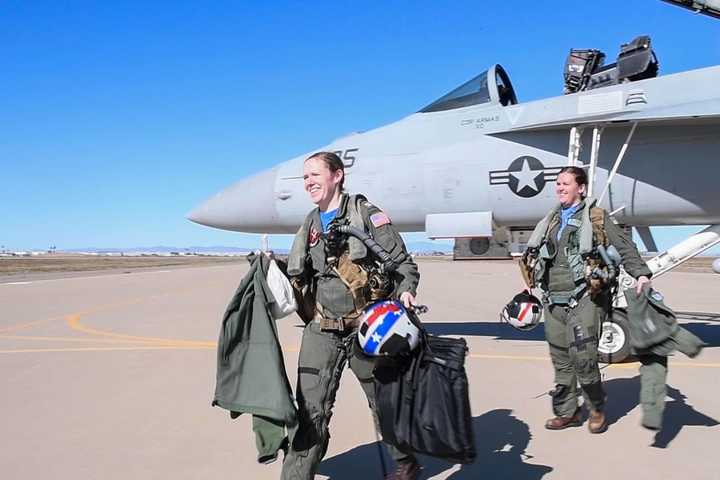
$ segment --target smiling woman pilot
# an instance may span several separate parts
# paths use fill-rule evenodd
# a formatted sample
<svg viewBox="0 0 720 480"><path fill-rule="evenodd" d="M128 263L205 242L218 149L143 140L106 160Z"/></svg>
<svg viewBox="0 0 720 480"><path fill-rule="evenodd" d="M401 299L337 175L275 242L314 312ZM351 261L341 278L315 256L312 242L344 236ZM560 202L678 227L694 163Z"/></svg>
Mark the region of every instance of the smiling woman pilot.
<svg viewBox="0 0 720 480"><path fill-rule="evenodd" d="M530 283L543 291L543 297L546 337L555 374L555 387L551 394L554 417L546 421L545 428L556 430L582 425L582 417L577 398L577 382L581 387L589 409L588 427L591 433L602 433L608 428L603 411L606 399L598 366L598 331L609 310L610 304L609 285L587 275L588 267L598 267L589 263L595 258L598 246L614 246L620 255L625 270L637 280L637 291L648 285L651 272L640 256L635 246L609 218L605 211L585 199L587 188L587 175L582 168L565 166L557 176L556 193L559 203L536 227L528 243L528 249L523 259Z"/></svg>
<svg viewBox="0 0 720 480"><path fill-rule="evenodd" d="M374 361L364 354L355 339L363 308L368 304L367 287L358 284L368 280L363 274L372 258L370 252L362 252L362 256L345 242L342 251L333 252L323 233L327 233L332 222L348 223L361 227L394 258L405 258L394 273L394 296L407 306L414 305L419 273L400 236L387 215L361 195L347 195L343 190L345 175L343 162L335 153L319 152L306 159L303 168L304 186L316 208L309 213L294 240L288 261L288 273L297 287L308 287L315 292L315 314L304 329L300 350L296 395L299 411L299 424L290 434L290 448L283 465L282 479L312 479L328 447L328 426L342 372L347 363L358 379L373 412L375 408L373 374ZM416 479L421 467L413 456L405 454L386 444L398 468L388 479Z"/></svg>

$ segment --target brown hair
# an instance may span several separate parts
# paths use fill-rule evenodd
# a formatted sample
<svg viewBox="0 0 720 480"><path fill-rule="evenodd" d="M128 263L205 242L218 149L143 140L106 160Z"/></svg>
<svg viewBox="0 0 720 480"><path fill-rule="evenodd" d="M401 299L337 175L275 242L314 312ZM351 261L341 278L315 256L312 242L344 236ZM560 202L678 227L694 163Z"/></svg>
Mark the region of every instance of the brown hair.
<svg viewBox="0 0 720 480"><path fill-rule="evenodd" d="M568 166L564 167L559 171L558 176L563 173L568 173L573 175L576 182L579 186L586 185L586 193L587 191L588 179L587 174L584 169L574 166Z"/></svg>
<svg viewBox="0 0 720 480"><path fill-rule="evenodd" d="M316 159L322 160L328 168L333 174L339 170L343 172L343 177L340 182L339 186L342 193L344 190L344 182L345 178L344 171L345 166L340 157L336 154L332 152L321 151L314 154L308 157L305 162Z"/></svg>

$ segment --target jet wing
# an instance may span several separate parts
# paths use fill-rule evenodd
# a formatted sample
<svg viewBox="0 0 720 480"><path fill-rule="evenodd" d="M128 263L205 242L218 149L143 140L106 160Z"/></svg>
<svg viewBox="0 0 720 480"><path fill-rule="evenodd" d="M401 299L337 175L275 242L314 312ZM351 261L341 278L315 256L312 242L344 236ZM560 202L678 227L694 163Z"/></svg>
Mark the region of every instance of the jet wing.
<svg viewBox="0 0 720 480"><path fill-rule="evenodd" d="M701 69L579 92L549 99L508 106L503 109L507 119L507 131L512 132L597 124L619 122L672 122L683 123L709 120L715 123L720 117L720 65Z"/></svg>
<svg viewBox="0 0 720 480"><path fill-rule="evenodd" d="M708 120L720 122L720 99L712 99L677 105L671 105L632 111L602 113L587 115L577 115L537 122L530 122L514 125L509 131L513 132L563 128L575 126L592 125L603 123L635 122L644 123L688 123L688 121L701 121Z"/></svg>

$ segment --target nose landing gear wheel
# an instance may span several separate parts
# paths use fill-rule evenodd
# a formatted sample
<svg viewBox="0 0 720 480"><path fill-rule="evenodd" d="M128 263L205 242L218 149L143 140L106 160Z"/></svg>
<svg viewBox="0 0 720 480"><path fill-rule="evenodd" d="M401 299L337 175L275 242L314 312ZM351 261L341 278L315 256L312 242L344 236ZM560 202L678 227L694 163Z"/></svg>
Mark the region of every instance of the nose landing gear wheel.
<svg viewBox="0 0 720 480"><path fill-rule="evenodd" d="M599 361L603 363L619 363L625 361L630 355L630 343L627 314L623 309L614 309L609 317L602 323L600 332L598 345Z"/></svg>

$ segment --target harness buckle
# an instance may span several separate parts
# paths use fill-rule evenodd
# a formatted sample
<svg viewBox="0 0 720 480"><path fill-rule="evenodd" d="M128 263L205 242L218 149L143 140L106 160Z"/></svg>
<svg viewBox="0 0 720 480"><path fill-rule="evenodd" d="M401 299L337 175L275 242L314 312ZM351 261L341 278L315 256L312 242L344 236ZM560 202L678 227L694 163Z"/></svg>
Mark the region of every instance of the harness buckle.
<svg viewBox="0 0 720 480"><path fill-rule="evenodd" d="M328 318L321 316L319 319L320 327L322 331L341 333L345 331L345 326L344 322L342 318L334 319Z"/></svg>

